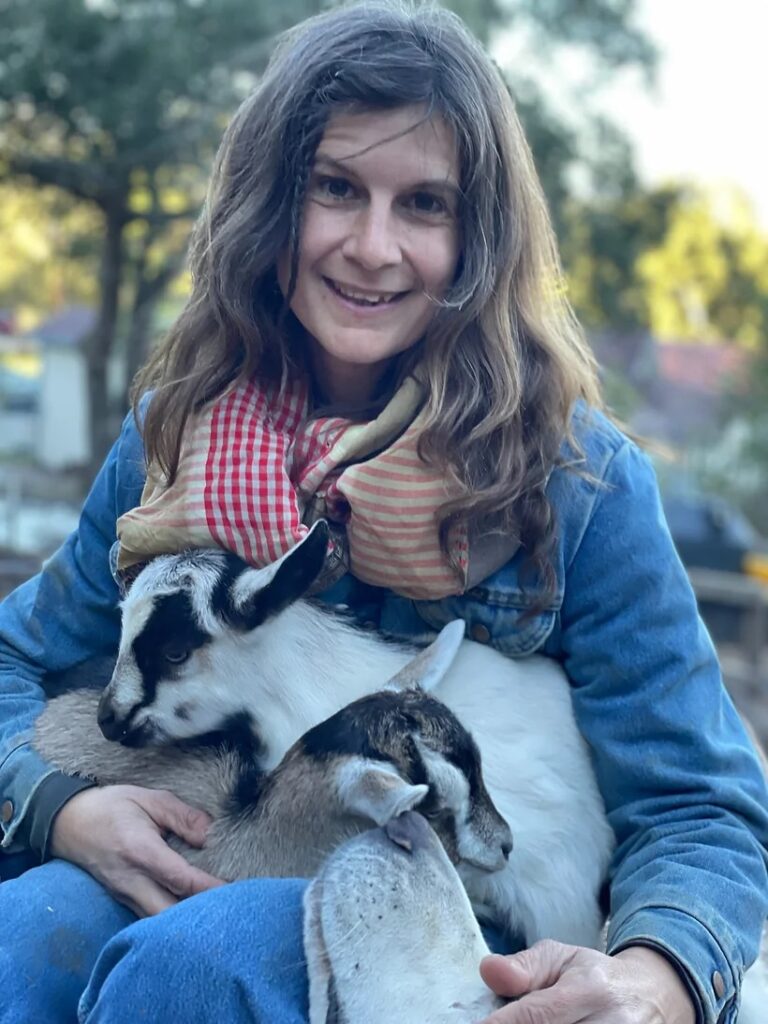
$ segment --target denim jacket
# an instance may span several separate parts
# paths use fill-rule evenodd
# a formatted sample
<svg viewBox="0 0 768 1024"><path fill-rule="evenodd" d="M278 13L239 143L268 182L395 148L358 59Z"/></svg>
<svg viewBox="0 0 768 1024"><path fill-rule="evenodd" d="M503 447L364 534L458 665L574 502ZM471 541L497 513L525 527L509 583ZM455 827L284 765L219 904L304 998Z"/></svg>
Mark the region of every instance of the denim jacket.
<svg viewBox="0 0 768 1024"><path fill-rule="evenodd" d="M360 586L347 575L326 596L350 604L359 617L400 636L414 635L461 616L470 636L516 658L539 652L561 661L570 680L577 721L591 749L598 781L618 843L611 873L610 953L638 943L660 950L677 965L697 1006L699 1024L733 1024L742 974L755 957L768 907L768 793L759 763L722 683L717 661L663 518L653 469L638 448L600 415L579 413L574 425L583 453L581 473L557 467L547 487L558 525L555 561L557 589L547 607L530 615L535 593L521 585L522 551L463 595L436 601L414 601ZM54 813L83 783L51 770L28 745L30 730L44 700L42 676L116 649L119 636L118 591L110 566L117 517L139 503L145 472L142 443L131 415L85 501L79 527L35 578L20 587L0 605L0 800L3 849L13 851L31 846L43 856Z"/></svg>

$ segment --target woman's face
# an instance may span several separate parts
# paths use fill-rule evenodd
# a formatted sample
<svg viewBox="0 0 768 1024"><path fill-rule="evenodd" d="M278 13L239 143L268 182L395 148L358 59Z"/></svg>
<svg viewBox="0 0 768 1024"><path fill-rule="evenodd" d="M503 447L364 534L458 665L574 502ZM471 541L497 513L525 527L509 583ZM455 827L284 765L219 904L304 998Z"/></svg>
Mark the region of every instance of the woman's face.
<svg viewBox="0 0 768 1024"><path fill-rule="evenodd" d="M327 401L359 403L370 398L391 359L420 340L436 309L434 300L443 297L453 279L459 254L458 196L459 172L454 135L439 117L422 122L422 108L409 106L386 112L377 111L343 114L331 118L317 151L307 191L299 249L298 277L290 308L309 334L313 371ZM282 289L286 290L290 270L287 254L279 261L278 274Z"/></svg>

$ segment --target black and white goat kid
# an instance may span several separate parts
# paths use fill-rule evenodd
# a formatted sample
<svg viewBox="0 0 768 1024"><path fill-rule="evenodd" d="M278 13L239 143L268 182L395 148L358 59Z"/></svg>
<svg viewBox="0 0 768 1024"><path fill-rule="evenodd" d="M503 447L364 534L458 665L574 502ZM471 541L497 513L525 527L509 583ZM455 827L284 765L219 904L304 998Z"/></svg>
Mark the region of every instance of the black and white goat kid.
<svg viewBox="0 0 768 1024"><path fill-rule="evenodd" d="M127 747L108 742L98 729L96 714L99 692L79 688L50 701L36 723L34 744L39 753L61 770L105 784L130 784L170 790L184 801L209 813L213 820L202 850L174 838L172 842L191 863L224 880L252 877L313 877L329 853L349 838L374 825L382 826L415 806L431 823L452 862L484 873L502 870L513 846L509 828L493 804L483 783L479 751L469 734L442 703L415 687L371 694L343 708L299 738L272 771L263 771L249 749L225 737L214 743ZM409 671L415 685L420 671L426 671L450 638L439 639Z"/></svg>
<svg viewBox="0 0 768 1024"><path fill-rule="evenodd" d="M303 733L358 698L379 690L416 656L417 647L393 643L357 627L322 603L302 599L322 567L327 539L324 524L317 524L305 539L276 564L255 570L222 551L201 551L155 558L137 577L122 606L123 630L115 672L101 699L99 718L105 735L126 745L156 744L235 729L265 769L272 769ZM478 742L488 792L515 835L515 850L506 869L491 875L460 864L460 873L477 912L531 943L545 936L580 945L599 946L603 915L598 901L614 843L588 753L574 719L569 684L562 670L552 660L533 657L517 663L486 646L462 639L454 661L422 672L418 682L447 705Z"/></svg>

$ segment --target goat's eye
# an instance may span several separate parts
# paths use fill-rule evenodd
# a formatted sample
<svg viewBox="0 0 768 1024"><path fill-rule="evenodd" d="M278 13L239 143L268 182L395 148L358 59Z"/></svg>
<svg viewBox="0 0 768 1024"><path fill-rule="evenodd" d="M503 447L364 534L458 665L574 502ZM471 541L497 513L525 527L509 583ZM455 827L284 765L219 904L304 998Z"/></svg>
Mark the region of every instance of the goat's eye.
<svg viewBox="0 0 768 1024"><path fill-rule="evenodd" d="M191 651L188 649L169 649L164 652L164 659L169 663L175 665L183 664L190 657Z"/></svg>
<svg viewBox="0 0 768 1024"><path fill-rule="evenodd" d="M436 820L441 818L445 812L445 808L438 806L433 806L432 808L426 809L419 808L419 812L428 820Z"/></svg>

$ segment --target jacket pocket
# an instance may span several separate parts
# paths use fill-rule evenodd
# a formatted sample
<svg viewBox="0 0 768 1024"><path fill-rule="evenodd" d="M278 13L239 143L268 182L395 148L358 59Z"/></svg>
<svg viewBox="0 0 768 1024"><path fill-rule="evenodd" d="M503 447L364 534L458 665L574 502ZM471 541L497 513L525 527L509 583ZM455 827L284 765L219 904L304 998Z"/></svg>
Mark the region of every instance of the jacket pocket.
<svg viewBox="0 0 768 1024"><path fill-rule="evenodd" d="M466 637L480 643L488 644L509 657L525 657L538 651L551 633L555 623L557 608L553 607L531 613L530 602L523 595L495 594L482 588L475 588L465 594L446 598L439 601L415 601L414 605L419 615L432 629L439 630L450 621L459 618L466 622Z"/></svg>

